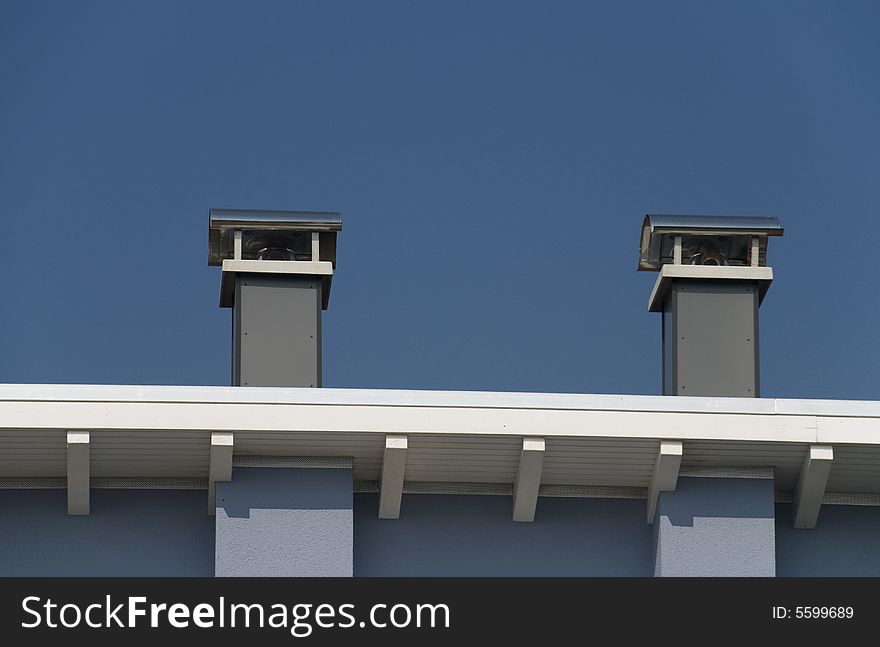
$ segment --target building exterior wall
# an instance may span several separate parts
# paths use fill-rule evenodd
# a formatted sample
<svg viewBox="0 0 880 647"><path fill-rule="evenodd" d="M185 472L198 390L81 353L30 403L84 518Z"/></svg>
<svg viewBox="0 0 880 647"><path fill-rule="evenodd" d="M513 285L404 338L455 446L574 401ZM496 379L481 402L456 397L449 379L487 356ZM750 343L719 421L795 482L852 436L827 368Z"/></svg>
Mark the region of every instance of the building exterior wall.
<svg viewBox="0 0 880 647"><path fill-rule="evenodd" d="M645 500L540 497L534 524L512 522L512 500L506 496L408 494L403 496L400 519L394 520L377 519L378 499L377 494L355 494L354 576L652 576L651 528L645 522Z"/></svg>
<svg viewBox="0 0 880 647"><path fill-rule="evenodd" d="M539 498L535 524L512 522L510 496L404 495L400 520L377 519L377 494L354 494L353 575L357 576L652 576L654 567L653 528L644 522L645 500ZM215 568L215 520L204 513L204 490L91 490L92 508L90 516L66 515L66 492L62 489L1 489L0 498L4 529L0 534L0 576L212 576ZM880 576L880 506L823 505L816 529L793 529L791 504L775 504L776 576Z"/></svg>
<svg viewBox="0 0 880 647"><path fill-rule="evenodd" d="M0 509L3 518L0 534L0 576L212 576L214 572L214 520L205 513L205 490L126 490L95 489L91 490L91 513L85 517L67 515L67 492L63 489L0 489Z"/></svg>
<svg viewBox="0 0 880 647"><path fill-rule="evenodd" d="M352 573L353 534L352 489L352 469L280 468L276 467L250 468L236 467L232 481L218 483L216 497L216 576L321 576L350 577Z"/></svg>
<svg viewBox="0 0 880 647"><path fill-rule="evenodd" d="M823 505L819 514L817 526L813 529L793 529L791 504L776 504L776 517L777 577L804 576L820 577L827 576L880 577L880 506Z"/></svg>
<svg viewBox="0 0 880 647"><path fill-rule="evenodd" d="M654 525L655 549L654 575L677 577L724 576L739 577L772 577L776 574L775 554L774 483L772 478L698 478L680 477L675 491L660 493Z"/></svg>

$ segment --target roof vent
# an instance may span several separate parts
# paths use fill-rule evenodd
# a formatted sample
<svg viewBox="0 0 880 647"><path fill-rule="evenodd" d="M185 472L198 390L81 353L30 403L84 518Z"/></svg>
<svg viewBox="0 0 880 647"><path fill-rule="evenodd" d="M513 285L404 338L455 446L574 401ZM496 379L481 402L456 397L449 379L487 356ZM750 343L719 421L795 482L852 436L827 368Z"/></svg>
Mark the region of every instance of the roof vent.
<svg viewBox="0 0 880 647"><path fill-rule="evenodd" d="M233 339L232 384L238 386L293 386L320 387L322 382L322 310L327 309L336 261L336 237L342 226L340 214L335 212L211 209L209 213L209 241L208 264L222 267L220 306L233 308Z"/></svg>
<svg viewBox="0 0 880 647"><path fill-rule="evenodd" d="M758 309L773 280L772 268L767 266L767 248L769 236L783 236L783 229L777 218L761 217L645 215L642 227L638 270L658 272L658 276L648 302L649 311L663 313L663 394L680 395L759 397Z"/></svg>

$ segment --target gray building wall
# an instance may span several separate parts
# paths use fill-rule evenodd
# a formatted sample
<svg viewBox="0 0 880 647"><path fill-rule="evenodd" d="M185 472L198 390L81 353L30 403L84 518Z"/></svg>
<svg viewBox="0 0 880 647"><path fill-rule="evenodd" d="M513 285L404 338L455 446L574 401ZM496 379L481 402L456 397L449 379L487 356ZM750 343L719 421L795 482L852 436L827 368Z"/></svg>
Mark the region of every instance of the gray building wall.
<svg viewBox="0 0 880 647"><path fill-rule="evenodd" d="M205 492L201 490L115 490L91 489L91 514L87 516L71 516L67 514L67 492L63 489L14 490L1 489L0 498L0 576L212 576L214 571L214 520L205 513Z"/></svg>
<svg viewBox="0 0 880 647"><path fill-rule="evenodd" d="M377 519L378 494L355 494L354 576L650 576L653 572L650 526L645 523L645 500L563 498L539 497L535 523L512 522L512 501L508 496L403 495L400 520Z"/></svg>
<svg viewBox="0 0 880 647"><path fill-rule="evenodd" d="M563 576L651 576L653 572L652 527L644 524L644 500L539 498L536 524L511 522L511 498L498 496L404 495L401 520L381 520L376 517L378 502L376 494L354 494L354 572L356 576L552 575ZM213 576L215 561L215 521L204 512L206 492L199 490L91 490L92 510L89 516L67 516L65 490L0 490L0 512L3 520L0 535L0 576ZM823 505L816 529L793 529L791 504L775 504L776 576L880 576L880 507Z"/></svg>
<svg viewBox="0 0 880 647"><path fill-rule="evenodd" d="M822 505L816 529L793 529L792 504L776 504L776 516L777 576L880 576L880 507L868 506Z"/></svg>

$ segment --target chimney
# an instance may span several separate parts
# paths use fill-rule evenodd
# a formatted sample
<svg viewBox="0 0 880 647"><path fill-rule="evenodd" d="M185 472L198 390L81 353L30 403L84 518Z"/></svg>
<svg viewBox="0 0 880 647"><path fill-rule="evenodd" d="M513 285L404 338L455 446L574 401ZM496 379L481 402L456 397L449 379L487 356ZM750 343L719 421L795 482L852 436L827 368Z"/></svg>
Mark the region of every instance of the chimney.
<svg viewBox="0 0 880 647"><path fill-rule="evenodd" d="M211 209L209 213L209 265L221 265L220 307L233 308L232 385L239 386L321 387L322 383L322 310L327 309L336 261L336 236L342 227L340 214L332 212L265 211L222 209Z"/></svg>
<svg viewBox="0 0 880 647"><path fill-rule="evenodd" d="M772 282L772 269L766 265L768 237L784 235L777 218L753 217L647 215L642 225L639 270L659 272L648 303L648 311L662 313L663 395L759 397L759 308Z"/></svg>

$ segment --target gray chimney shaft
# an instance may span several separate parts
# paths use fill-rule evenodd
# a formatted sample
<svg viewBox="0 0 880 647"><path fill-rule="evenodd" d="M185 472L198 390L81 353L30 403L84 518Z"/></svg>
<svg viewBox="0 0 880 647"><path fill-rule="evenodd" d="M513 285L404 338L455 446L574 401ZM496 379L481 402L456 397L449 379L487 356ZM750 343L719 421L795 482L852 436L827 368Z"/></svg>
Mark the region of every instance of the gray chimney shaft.
<svg viewBox="0 0 880 647"><path fill-rule="evenodd" d="M243 273L236 275L234 288L232 386L269 386L322 387L322 335L321 280L317 277Z"/></svg>
<svg viewBox="0 0 880 647"><path fill-rule="evenodd" d="M672 280L669 292L663 302L662 321L663 356L663 395L703 396L759 397L759 305L757 284L747 281L680 280Z"/></svg>

